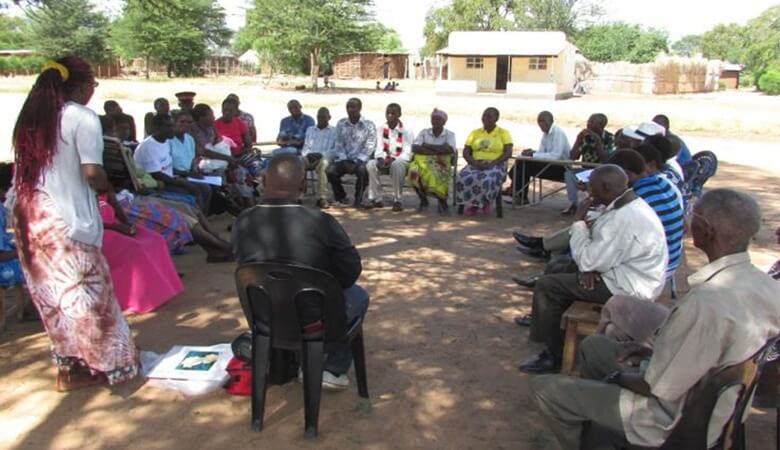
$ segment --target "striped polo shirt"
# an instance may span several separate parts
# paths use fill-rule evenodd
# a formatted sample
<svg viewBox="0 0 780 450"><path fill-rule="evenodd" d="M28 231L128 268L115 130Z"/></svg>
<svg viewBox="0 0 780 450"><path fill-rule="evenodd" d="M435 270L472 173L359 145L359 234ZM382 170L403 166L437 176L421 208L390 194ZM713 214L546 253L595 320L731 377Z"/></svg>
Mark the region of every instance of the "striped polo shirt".
<svg viewBox="0 0 780 450"><path fill-rule="evenodd" d="M634 192L652 207L662 222L666 236L669 258L667 274L673 273L680 264L683 249L682 242L684 231L684 211L680 199L671 183L664 177L657 174L651 174L636 181L633 186Z"/></svg>

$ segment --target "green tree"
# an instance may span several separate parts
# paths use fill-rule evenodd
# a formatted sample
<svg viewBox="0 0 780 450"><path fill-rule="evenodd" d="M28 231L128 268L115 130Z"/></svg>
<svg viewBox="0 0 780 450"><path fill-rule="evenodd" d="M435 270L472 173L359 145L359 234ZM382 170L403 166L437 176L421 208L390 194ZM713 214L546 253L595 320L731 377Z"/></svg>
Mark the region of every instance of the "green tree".
<svg viewBox="0 0 780 450"><path fill-rule="evenodd" d="M668 50L668 37L664 32L654 29L643 29L636 25L630 25L620 22L608 24L591 26L582 30L575 35L575 43L584 56L590 60L599 62L628 61L635 63L645 63L653 61L658 54Z"/></svg>
<svg viewBox="0 0 780 450"><path fill-rule="evenodd" d="M743 62L743 58L746 44L746 28L737 24L719 24L709 31L703 34L700 39L700 45L703 56L712 59L718 59L734 63Z"/></svg>
<svg viewBox="0 0 780 450"><path fill-rule="evenodd" d="M744 44L741 62L745 63L749 70L754 74L758 82L769 69L780 67L780 4L768 9L755 19L749 20L744 30Z"/></svg>
<svg viewBox="0 0 780 450"><path fill-rule="evenodd" d="M78 54L93 63L98 63L106 60L110 55L106 40L109 22L106 16L101 12L95 10L88 0L49 0L37 7L30 7L25 10L27 16L30 20L30 27L32 39L32 44L37 51L49 58L56 58L71 54Z"/></svg>
<svg viewBox="0 0 780 450"><path fill-rule="evenodd" d="M587 23L603 14L600 0L454 0L449 5L429 10L426 16L424 31L426 43L421 53L432 56L438 50L446 46L449 34L454 31L510 31L523 30L562 31L570 36L574 35L577 26Z"/></svg>
<svg viewBox="0 0 780 450"><path fill-rule="evenodd" d="M600 2L595 0L517 0L515 6L515 21L518 28L525 30L556 31L561 31L570 36L575 34L578 26L602 16L604 12Z"/></svg>
<svg viewBox="0 0 780 450"><path fill-rule="evenodd" d="M516 29L514 17L515 0L454 0L451 4L443 7L430 9L427 14L423 34L427 42L421 52L425 55L432 55L447 45L449 34L454 31L507 31Z"/></svg>
<svg viewBox="0 0 780 450"><path fill-rule="evenodd" d="M30 36L29 24L23 17L12 17L4 14L0 14L0 48L7 49L24 49L32 47L32 40Z"/></svg>
<svg viewBox="0 0 780 450"><path fill-rule="evenodd" d="M356 49L359 51L376 51L386 53L401 53L406 52L403 46L400 36L397 31L382 24L377 22L371 22L363 27L365 38L358 43L364 47Z"/></svg>
<svg viewBox="0 0 780 450"><path fill-rule="evenodd" d="M366 37L365 25L370 19L371 0L331 0L324 2L317 0L254 0L252 7L247 13L247 24L242 33L241 41L250 42L259 53L268 52L286 69L301 67L301 57L307 57L312 87L316 89L321 65L341 53L354 51Z"/></svg>
<svg viewBox="0 0 780 450"><path fill-rule="evenodd" d="M110 42L120 56L127 58L144 57L147 61L147 79L149 75L149 62L155 62L166 65L169 77L173 75L193 75L206 58L209 49L226 45L232 33L226 28L224 11L215 0L168 0L161 6L149 0L127 0L121 18L112 26Z"/></svg>
<svg viewBox="0 0 780 450"><path fill-rule="evenodd" d="M702 52L701 45L701 35L686 35L671 45L671 50L676 54L682 56L691 57Z"/></svg>

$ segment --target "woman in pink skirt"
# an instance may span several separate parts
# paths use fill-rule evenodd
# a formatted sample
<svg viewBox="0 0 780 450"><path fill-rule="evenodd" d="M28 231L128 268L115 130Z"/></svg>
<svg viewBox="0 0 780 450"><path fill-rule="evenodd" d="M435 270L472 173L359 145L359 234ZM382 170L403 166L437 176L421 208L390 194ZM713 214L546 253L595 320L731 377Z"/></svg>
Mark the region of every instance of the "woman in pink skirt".
<svg viewBox="0 0 780 450"><path fill-rule="evenodd" d="M111 192L100 196L100 209L105 229L102 250L107 260L110 269L116 295L122 310L137 313L151 312L172 299L183 291L183 286L169 254L165 238L161 235L142 226L138 227L130 223L114 194Z"/></svg>

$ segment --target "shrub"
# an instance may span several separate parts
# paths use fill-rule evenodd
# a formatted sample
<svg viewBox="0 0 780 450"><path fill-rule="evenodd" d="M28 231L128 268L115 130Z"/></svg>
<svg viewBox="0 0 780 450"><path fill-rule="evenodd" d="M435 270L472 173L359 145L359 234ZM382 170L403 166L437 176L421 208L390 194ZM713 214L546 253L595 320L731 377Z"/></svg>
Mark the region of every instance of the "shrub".
<svg viewBox="0 0 780 450"><path fill-rule="evenodd" d="M744 87L746 88L755 86L756 82L755 76L753 72L747 71L743 71L740 75L739 83L739 87Z"/></svg>
<svg viewBox="0 0 780 450"><path fill-rule="evenodd" d="M780 72L771 70L766 72L759 78L758 85L759 89L763 92L770 95L780 95Z"/></svg>
<svg viewBox="0 0 780 450"><path fill-rule="evenodd" d="M718 84L718 90L721 91L727 90L728 86L727 85L724 81L719 81Z"/></svg>

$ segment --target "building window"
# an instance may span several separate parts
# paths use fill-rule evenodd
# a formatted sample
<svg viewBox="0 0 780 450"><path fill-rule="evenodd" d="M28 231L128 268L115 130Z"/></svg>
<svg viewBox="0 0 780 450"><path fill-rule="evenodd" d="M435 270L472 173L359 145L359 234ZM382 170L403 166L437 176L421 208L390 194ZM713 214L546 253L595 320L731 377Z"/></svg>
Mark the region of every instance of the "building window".
<svg viewBox="0 0 780 450"><path fill-rule="evenodd" d="M482 57L467 57L466 60L466 67L470 69L480 69L484 67L484 61Z"/></svg>
<svg viewBox="0 0 780 450"><path fill-rule="evenodd" d="M547 70L547 57L530 57L529 60L529 70Z"/></svg>

